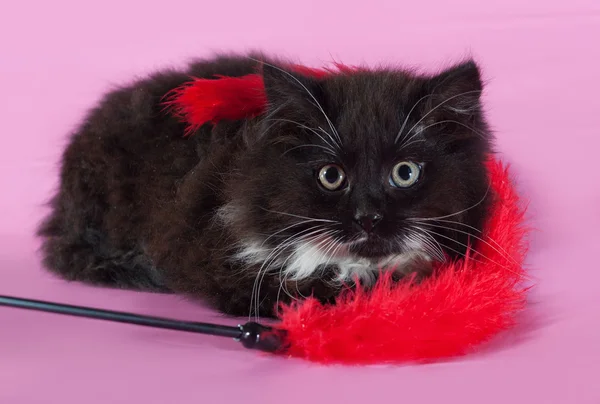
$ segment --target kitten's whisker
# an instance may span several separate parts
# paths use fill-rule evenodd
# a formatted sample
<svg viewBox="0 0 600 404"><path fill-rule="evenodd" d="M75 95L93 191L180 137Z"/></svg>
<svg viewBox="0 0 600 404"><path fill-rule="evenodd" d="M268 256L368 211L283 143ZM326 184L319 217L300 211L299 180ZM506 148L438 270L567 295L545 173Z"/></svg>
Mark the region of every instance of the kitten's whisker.
<svg viewBox="0 0 600 404"><path fill-rule="evenodd" d="M315 221L312 219L308 219L293 224L286 227L270 235L261 243L261 247L264 246L269 239L285 231L297 226L313 222ZM315 228L319 226L322 227L326 227L326 225L322 224L310 228L312 229Z"/></svg>
<svg viewBox="0 0 600 404"><path fill-rule="evenodd" d="M426 140L422 139L416 139L418 140L411 141L405 144L402 144L401 148L399 149L403 149L409 147L410 145L422 142L426 142Z"/></svg>
<svg viewBox="0 0 600 404"><path fill-rule="evenodd" d="M340 237L336 237L334 240L335 244L333 245L337 244L337 245L333 250L330 255L329 258L323 267L325 269L326 269L330 262L331 258L335 257L335 256L341 247L343 247L343 244Z"/></svg>
<svg viewBox="0 0 600 404"><path fill-rule="evenodd" d="M408 218L404 220L410 221L429 222L429 221L442 222L452 224L461 225L469 228L479 233L483 233L482 231L472 226L465 223L460 222L452 220L439 219L433 218L421 218L415 217L417 218Z"/></svg>
<svg viewBox="0 0 600 404"><path fill-rule="evenodd" d="M341 150L342 146L341 141L341 139L337 133L337 130L336 132L338 141L334 143L336 143L338 150L342 151ZM319 125L318 129L327 136L331 138L332 136L332 135L321 127Z"/></svg>
<svg viewBox="0 0 600 404"><path fill-rule="evenodd" d="M267 251L273 251L278 249L285 245L291 243L303 241L303 237L308 237L321 231L329 228L325 225L318 225L300 231L290 236L282 236L287 238L286 239L273 247L268 247L264 249ZM289 240L296 237L299 239L297 240ZM307 234L303 234L303 233L311 232ZM329 232L334 230L328 230Z"/></svg>
<svg viewBox="0 0 600 404"><path fill-rule="evenodd" d="M279 300L281 289L286 294L293 300L297 300L297 298L292 295L287 288L286 281L290 274L286 273L283 277L281 276L286 265L289 260L292 256L291 253L281 265L279 271L279 289L277 292L277 300L276 307L280 306L279 305ZM306 242L310 242L322 236L319 234L308 239L302 241ZM301 297L305 298L307 297L303 295L298 288L298 282L294 282L296 286L296 290Z"/></svg>
<svg viewBox="0 0 600 404"><path fill-rule="evenodd" d="M324 264L320 266L322 274L323 273L325 273L330 261L344 244L341 242L341 238L339 237L332 237L331 242L323 254L321 254L322 257L329 256L327 260ZM332 252L330 253L329 254L329 250L333 247L334 247ZM340 230L337 234L341 233L341 231Z"/></svg>
<svg viewBox="0 0 600 404"><path fill-rule="evenodd" d="M499 266L504 269L512 273L517 274L506 266L499 263L483 254L473 247L458 241L452 238L437 232L430 230L426 230L422 228L420 230L426 231L432 234L449 240L470 250L492 263Z"/></svg>
<svg viewBox="0 0 600 404"><path fill-rule="evenodd" d="M431 255L439 261L443 263L446 259L446 256L442 248L439 243L434 237L429 234L420 232L420 228L416 227L408 228L409 233L413 235L413 241L420 241L427 248L430 255Z"/></svg>
<svg viewBox="0 0 600 404"><path fill-rule="evenodd" d="M473 131L482 137L484 136L475 130L475 129L463 124L458 121L452 120L444 120L435 122L422 128L407 139L405 139L401 145L400 150L405 148L412 144L420 142L425 142L425 139L412 140L421 133L434 126L446 123L455 123L463 126ZM407 135L411 132L408 132L407 134Z"/></svg>
<svg viewBox="0 0 600 404"><path fill-rule="evenodd" d="M305 234L301 234L299 233L292 236L288 239L290 241L285 241L281 244L272 250L280 250L297 244L302 242L303 243L309 242L317 239L321 237L325 237L336 232L334 230L322 231L323 229L322 227ZM265 258L265 262L269 262L269 257ZM271 263L274 263L274 259L270 259Z"/></svg>
<svg viewBox="0 0 600 404"><path fill-rule="evenodd" d="M326 268L333 257L333 251L331 255L329 253L333 248L334 252L336 248L337 249L338 244L336 235L342 232L340 231L336 232L331 239L331 242L327 244L324 251L322 255L324 257L328 257L326 262L323 266L323 268Z"/></svg>
<svg viewBox="0 0 600 404"><path fill-rule="evenodd" d="M419 242L423 244L423 248L428 255L440 262L445 262L445 255L437 249L442 247L434 245L428 238L432 236L425 236L417 232L413 232L415 233L411 236L406 237L410 240L414 242Z"/></svg>
<svg viewBox="0 0 600 404"><path fill-rule="evenodd" d="M437 219L432 219L426 218L422 219L418 218L408 218L407 221L417 221L422 223L420 224L425 224L431 221L453 224L466 227L480 234L484 232L472 226L465 223L460 222L451 220ZM488 239L498 247L498 248L502 248L498 242L492 238L488 236Z"/></svg>
<svg viewBox="0 0 600 404"><path fill-rule="evenodd" d="M268 118L282 107L280 107L278 108L267 116L263 118L263 122L266 122L273 121L273 122L263 129L257 137L258 138L260 139L261 138L270 130L270 128L276 124L276 122Z"/></svg>
<svg viewBox="0 0 600 404"><path fill-rule="evenodd" d="M294 284L297 294L301 297L305 299L308 297L304 295L303 295L299 288L299 284L298 282L294 282Z"/></svg>
<svg viewBox="0 0 600 404"><path fill-rule="evenodd" d="M323 239L318 243L317 244L312 252L311 257L312 258L315 254L320 254L320 256L323 256L323 253L321 247L324 244L329 245L330 239L331 241L331 236L338 234L341 231L337 230L327 232L326 236L325 233ZM297 281L296 275L292 275L290 279Z"/></svg>
<svg viewBox="0 0 600 404"><path fill-rule="evenodd" d="M282 157L293 150L305 147L313 147L322 149L326 151L327 151L327 153L333 155L331 156L337 157L337 154L331 149L325 146L309 144L305 145L299 145L287 150L281 155Z"/></svg>
<svg viewBox="0 0 600 404"><path fill-rule="evenodd" d="M444 248L457 254L465 258L467 257L466 253L461 252L441 242L440 241L440 245L444 247ZM485 265L485 262L476 258L472 255L469 256L469 261L472 261L479 264ZM506 267L502 266L500 267L504 268L508 270ZM509 271L514 273L514 272L509 270Z"/></svg>
<svg viewBox="0 0 600 404"><path fill-rule="evenodd" d="M319 251L322 244L327 242L330 238L342 232L338 230L336 231L332 231L322 234L320 234L308 240L302 240L302 242L309 243L318 238L323 236L323 238L315 247L316 250ZM280 273L281 278L281 272L284 269L287 262L292 255L291 254L281 266ZM298 283L295 279L296 290L301 297L306 298L300 291L298 288ZM289 274L286 274L285 278L289 277ZM315 253L313 251L313 256ZM329 245L328 243L325 245Z"/></svg>
<svg viewBox="0 0 600 404"><path fill-rule="evenodd" d="M413 111L418 105L420 103L425 99L434 95L432 93L424 96L419 99L413 106L410 110L405 119L395 139L394 143L397 143L407 123L409 118ZM411 132L409 130L409 132L407 134Z"/></svg>
<svg viewBox="0 0 600 404"><path fill-rule="evenodd" d="M447 250L451 251L463 257L463 258L466 257L466 254L455 249L441 242L439 242L440 245ZM475 258L471 255L469 258L470 261L473 261L480 264L485 264L484 262Z"/></svg>
<svg viewBox="0 0 600 404"><path fill-rule="evenodd" d="M299 300L291 294L287 289L286 283L287 281L287 274L282 277L282 273L280 270L279 277L280 281L279 283L279 287L276 299L276 305L277 309L279 307L281 290L282 291L293 301L294 300Z"/></svg>
<svg viewBox="0 0 600 404"><path fill-rule="evenodd" d="M289 284L288 286L289 278L289 274L286 274L284 277L284 282L285 280L284 286L284 290L288 296L292 297L293 300L298 300L298 296L302 294L300 293L297 294L299 295L294 296L289 289ZM298 286L298 282L293 282L295 287L297 291L299 291Z"/></svg>
<svg viewBox="0 0 600 404"><path fill-rule="evenodd" d="M293 124L300 128L307 130L311 132L320 139L328 146L333 150L338 149L339 151L339 146L336 140L332 138L330 134L319 127L319 129L332 141L330 142L318 133L316 129L312 128L292 119L277 118L275 119L270 119L275 123L280 122L284 122ZM269 128L272 126L270 124Z"/></svg>
<svg viewBox="0 0 600 404"><path fill-rule="evenodd" d="M338 238L334 236L342 232L338 230L332 234L329 235L329 240L326 239L320 242L317 246L316 251L313 251L312 256L320 252L320 256L324 257L328 255L331 248L336 246L336 242L338 244L337 246L329 257L326 263L320 267L324 270L327 266L329 262L336 252L343 244L338 242ZM302 295L298 288L298 284L296 282L296 289L299 295L306 299L306 296ZM328 241L326 245L322 248L320 248L320 245L323 244L323 241Z"/></svg>
<svg viewBox="0 0 600 404"><path fill-rule="evenodd" d="M268 262L270 258L275 254L275 258L287 247L286 243L290 240L299 237L296 235L292 235L285 240L271 251L271 252L263 262L263 263L257 272L256 275L251 294L250 306L249 315L249 321L251 317L254 310L256 322L259 320L259 306L260 284L264 275L263 273L263 269Z"/></svg>
<svg viewBox="0 0 600 404"><path fill-rule="evenodd" d="M273 109L266 114L263 118L263 121L266 122L268 121L286 106L287 106L288 102L283 102L285 103L280 104L277 108ZM262 137L270 127L270 125L267 129L262 132L261 133L260 137ZM271 105L267 104L270 110Z"/></svg>
<svg viewBox="0 0 600 404"><path fill-rule="evenodd" d="M407 220L417 220L423 222L433 221L446 223L458 225L466 227L480 234L484 234L482 233L484 232L472 226L465 223L460 222L451 220L437 219L417 219L411 218ZM492 238L488 236L488 239L493 243L499 248L502 248L500 244L495 240Z"/></svg>
<svg viewBox="0 0 600 404"><path fill-rule="evenodd" d="M255 317L258 322L259 316L259 303L260 287L265 274L269 267L272 258L275 260L293 241L302 237L302 234L294 234L285 239L284 241L272 249L257 272L251 295L249 319L251 318L253 309L255 312ZM256 296L256 299L253 297Z"/></svg>
<svg viewBox="0 0 600 404"><path fill-rule="evenodd" d="M437 240L432 236L434 235L429 234L426 229L421 228L417 226L413 226L409 229L414 233L421 235L423 235L431 239L435 240L436 244L440 246L440 248L443 248L454 252L462 256L466 255L462 253L461 252L456 250Z"/></svg>
<svg viewBox="0 0 600 404"><path fill-rule="evenodd" d="M459 121L453 120L443 120L441 121L435 122L423 128L422 131L424 131L434 126L446 123L453 123L461 126L473 132L479 136L485 139L486 136L482 133L474 128Z"/></svg>
<svg viewBox="0 0 600 404"><path fill-rule="evenodd" d="M483 243L492 249L499 254L504 258L512 261L518 264L518 263L506 250L499 246L500 249L498 249L484 239L469 232L446 226L434 224L430 222L419 222L419 224L426 226L430 226L436 228L444 229L457 232L463 234L467 235Z"/></svg>
<svg viewBox="0 0 600 404"><path fill-rule="evenodd" d="M481 90L470 90L472 91L467 91L450 97L439 103L425 114L412 126L410 130L408 130L407 135L411 133L425 118L431 114L436 110L450 101L456 98L466 95L474 93L481 93Z"/></svg>
<svg viewBox="0 0 600 404"><path fill-rule="evenodd" d="M260 299L259 301L260 290L263 281L266 274L271 268L281 254L289 247L300 242L305 242L307 237L313 236L315 239L332 232L332 230L323 233L321 228L320 228L307 234L295 234L289 237L271 251L271 252L264 261L257 273L252 292L250 306L252 307L254 301L255 317L258 322L260 309ZM250 310L250 317L252 313L252 309ZM255 295L257 299L253 299Z"/></svg>
<svg viewBox="0 0 600 404"><path fill-rule="evenodd" d="M320 238L323 237L323 241L322 239L317 245L317 247L321 244L326 241L328 236L337 232L333 230L329 230L329 231L321 233L319 233L313 236L308 239L301 238L294 243L297 244L301 242L304 243L311 242ZM280 266L280 272L284 269L286 265L289 260L293 255L294 254L290 254L286 259Z"/></svg>
<svg viewBox="0 0 600 404"><path fill-rule="evenodd" d="M326 219L321 219L308 217L289 213L271 210L264 208L260 207L260 209L261 209L268 212L278 214L289 216L302 219L308 219L316 221L324 222L329 223L334 223L339 224L340 222L338 221Z"/></svg>
<svg viewBox="0 0 600 404"><path fill-rule="evenodd" d="M326 120L331 130L336 136L341 147L342 142L340 137L333 124L316 98L304 84L297 78L292 74L283 69L276 66L263 61L252 59L255 61L271 67L287 75L302 87L314 102L316 107L318 108Z"/></svg>
<svg viewBox="0 0 600 404"><path fill-rule="evenodd" d="M473 205L469 207L459 211L446 215L434 217L418 218L409 218L404 220L434 220L443 219L461 214L466 212L478 206L485 201L489 192L492 184L488 184L486 191L481 199Z"/></svg>
<svg viewBox="0 0 600 404"><path fill-rule="evenodd" d="M311 132L318 137L330 148L334 151L334 155L336 155L335 150L336 149L340 150L340 146L337 142L330 134L319 127L319 129L332 141L330 142L322 136L314 129L300 123L296 121L288 119L279 118L277 119L272 119L272 121L277 122L284 122L294 124L299 127L303 129L307 130Z"/></svg>

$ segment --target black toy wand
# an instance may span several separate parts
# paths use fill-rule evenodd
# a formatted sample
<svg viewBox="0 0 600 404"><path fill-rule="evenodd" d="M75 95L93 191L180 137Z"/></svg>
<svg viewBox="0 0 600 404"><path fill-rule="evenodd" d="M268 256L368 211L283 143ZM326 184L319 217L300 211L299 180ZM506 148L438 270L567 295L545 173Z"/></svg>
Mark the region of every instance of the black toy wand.
<svg viewBox="0 0 600 404"><path fill-rule="evenodd" d="M113 311L34 300L0 295L0 306L19 308L96 319L166 329L190 332L202 334L232 338L242 343L243 347L269 352L276 352L285 349L286 331L253 322L248 322L242 325L234 326L229 326L214 324L184 321Z"/></svg>

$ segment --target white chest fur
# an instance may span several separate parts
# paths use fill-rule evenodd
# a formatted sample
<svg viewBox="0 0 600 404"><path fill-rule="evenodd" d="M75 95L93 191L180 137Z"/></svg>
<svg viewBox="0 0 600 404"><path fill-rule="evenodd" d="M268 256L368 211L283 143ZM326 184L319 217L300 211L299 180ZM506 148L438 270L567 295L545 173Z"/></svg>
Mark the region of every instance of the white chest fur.
<svg viewBox="0 0 600 404"><path fill-rule="evenodd" d="M252 242L242 243L242 246L234 256L234 259L239 261L246 265L261 265L261 271L278 270L285 279L297 281L311 277L320 269L329 266L337 268L337 281L342 282L350 282L358 278L363 283L368 284L374 280L376 275L379 271L388 269L400 271L418 259L429 259L419 248L413 252L387 256L376 260L355 256L345 251L336 251L334 255L331 249L323 248L316 244L308 242L300 244L288 249L271 249L263 246L257 240Z"/></svg>

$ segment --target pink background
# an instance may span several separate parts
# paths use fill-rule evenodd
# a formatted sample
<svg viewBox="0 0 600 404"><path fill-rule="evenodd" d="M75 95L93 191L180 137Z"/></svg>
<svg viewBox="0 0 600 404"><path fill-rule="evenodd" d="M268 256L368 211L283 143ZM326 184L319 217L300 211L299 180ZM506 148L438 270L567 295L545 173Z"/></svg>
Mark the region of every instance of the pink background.
<svg viewBox="0 0 600 404"><path fill-rule="evenodd" d="M56 163L67 134L105 89L159 68L181 65L185 60L215 50L263 49L316 65L335 59L348 63L398 62L435 69L470 53L480 61L489 84L486 96L490 119L498 135L498 147L518 175L518 186L531 201L532 222L536 228L528 263L539 286L531 293L531 326L499 339L485 352L452 361L424 366L378 366L366 368L323 367L299 361L261 357L227 340L0 308L0 402L4 404L39 403L117 403L326 402L359 403L374 402L549 403L600 403L600 266L591 256L600 244L600 175L597 167L600 123L600 3L596 0L509 0L399 1L303 0L294 5L278 0L165 1L115 0L94 2L68 0L4 2L0 10L0 293L151 314L214 321L217 315L174 297L104 290L65 284L41 271L32 232L43 212L42 205L56 184Z"/></svg>

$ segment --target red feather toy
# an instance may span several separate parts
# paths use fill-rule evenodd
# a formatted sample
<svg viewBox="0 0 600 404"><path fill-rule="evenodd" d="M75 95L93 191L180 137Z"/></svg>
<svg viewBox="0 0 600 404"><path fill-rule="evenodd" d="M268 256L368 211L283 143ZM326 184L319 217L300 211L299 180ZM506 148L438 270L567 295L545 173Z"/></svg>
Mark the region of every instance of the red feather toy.
<svg viewBox="0 0 600 404"><path fill-rule="evenodd" d="M324 305L311 298L282 308L278 328L286 331L288 344L285 354L325 363L370 363L416 361L425 361L464 354L514 324L517 313L524 308L527 288L522 285L525 275L522 266L526 251L524 240L526 231L523 226L524 210L511 183L507 167L491 157L487 165L495 198L485 230L479 239L477 256L471 250L463 260L442 264L432 277L417 285L407 282L393 284L388 276L382 276L373 289L367 292L359 288L343 295L335 305ZM243 119L257 116L264 112L267 103L261 74L252 74L242 77L220 77L216 79L195 79L175 92L167 103L188 123L190 132L209 122L216 122L222 119ZM330 74L351 74L354 69L336 64L337 71L312 69L300 66L292 66L297 73L320 77Z"/></svg>
<svg viewBox="0 0 600 404"><path fill-rule="evenodd" d="M482 233L473 237L478 245L477 253L470 249L462 260L441 263L432 276L418 284L407 281L396 283L391 281L389 274L381 276L373 288L368 291L359 287L345 292L334 305L323 305L312 297L281 308L279 323L271 327L250 323L236 327L164 319L4 296L0 296L1 305L171 329L237 338L245 347L326 363L364 364L390 362L422 362L466 354L515 324L517 315L525 306L527 288L524 284L526 277L522 266L526 252L524 218L524 210L512 185L507 168L499 161L490 156L487 167L494 197L489 217ZM259 73L240 77L216 77L212 79L195 79L170 93L166 104L188 123L187 135L204 124L255 117L265 112L266 100L263 78ZM356 69L338 65L336 70L292 66L297 73L321 77L330 74L351 74Z"/></svg>

